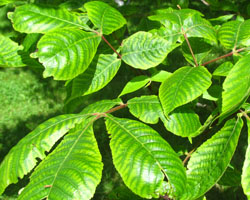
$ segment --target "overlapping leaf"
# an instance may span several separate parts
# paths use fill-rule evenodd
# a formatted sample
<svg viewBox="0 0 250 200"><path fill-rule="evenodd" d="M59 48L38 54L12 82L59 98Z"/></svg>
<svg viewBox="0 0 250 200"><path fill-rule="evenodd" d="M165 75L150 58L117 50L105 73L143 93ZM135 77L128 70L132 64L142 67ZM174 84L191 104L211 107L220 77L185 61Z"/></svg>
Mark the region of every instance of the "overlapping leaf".
<svg viewBox="0 0 250 200"><path fill-rule="evenodd" d="M250 55L247 55L240 59L230 71L225 80L223 84L223 88L224 90L222 94L222 116L225 116L235 111L240 108L240 107L248 97L250 94L250 69L249 65L250 61Z"/></svg>
<svg viewBox="0 0 250 200"><path fill-rule="evenodd" d="M216 68L217 69L213 72L213 76L227 76L230 70L232 69L233 65L230 61L226 62L225 62Z"/></svg>
<svg viewBox="0 0 250 200"><path fill-rule="evenodd" d="M218 33L218 38L221 43L225 48L230 49L235 49L240 46L249 46L250 44L250 39L249 34L250 36L250 20L245 20L247 21L231 21L224 24L222 26L219 30Z"/></svg>
<svg viewBox="0 0 250 200"><path fill-rule="evenodd" d="M167 130L175 134L176 135L183 137L194 137L198 135L199 134L198 130L201 128L201 124L199 118L199 116L191 109L187 107L183 106L182 107L176 108L169 116L169 120L163 120L165 119L161 117Z"/></svg>
<svg viewBox="0 0 250 200"><path fill-rule="evenodd" d="M146 69L154 67L160 64L166 57L169 52L170 52L180 44L178 44L172 43L158 36L155 36L150 33L141 31L134 34L125 40L124 41L121 49L122 55L122 60L129 65L135 68L144 69Z"/></svg>
<svg viewBox="0 0 250 200"><path fill-rule="evenodd" d="M206 68L202 67L182 67L174 72L173 75L166 79L161 85L159 91L159 96L164 112L166 116L177 107L185 104L193 100L199 96L208 89L211 84L211 75Z"/></svg>
<svg viewBox="0 0 250 200"><path fill-rule="evenodd" d="M85 72L77 77L73 80L71 98L75 98L76 97L85 95L90 94L97 91L101 89L105 86L111 81L118 71L121 64L121 60L117 59L117 55L107 55L101 54L98 59L97 63L95 63L91 64Z"/></svg>
<svg viewBox="0 0 250 200"><path fill-rule="evenodd" d="M164 115L159 101L157 96L153 95L149 95L151 96L144 96L138 97L131 99L127 102L129 110L134 116L138 118L142 121L146 123L155 124L159 121L159 117Z"/></svg>
<svg viewBox="0 0 250 200"><path fill-rule="evenodd" d="M0 166L0 195L8 185L12 183L16 183L18 181L18 177L22 178L29 172L34 168L37 162L36 158L44 159L45 155L45 151L49 151L56 142L66 133L77 124L80 123L87 118L88 114L70 114L58 116L47 121L38 126L38 127L22 139L17 145L12 148L3 161Z"/></svg>
<svg viewBox="0 0 250 200"><path fill-rule="evenodd" d="M19 45L7 37L0 35L0 66L3 67L21 67L26 65L22 62L22 58L21 55L17 52L23 49L23 47Z"/></svg>
<svg viewBox="0 0 250 200"><path fill-rule="evenodd" d="M144 87L150 80L150 78L146 76L143 75L135 77L126 84L122 91L119 95L119 97L126 94L131 93Z"/></svg>
<svg viewBox="0 0 250 200"><path fill-rule="evenodd" d="M91 21L95 26L101 30L101 33L108 35L112 33L114 31L120 28L126 24L126 20L121 14L121 13L114 8L103 2L99 1L92 1L84 4L85 9L86 8L88 16Z"/></svg>
<svg viewBox="0 0 250 200"><path fill-rule="evenodd" d="M46 32L61 28L79 28L89 30L88 26L77 16L71 13L66 9L39 5L31 4L26 4L15 9L14 13L9 14L9 18L10 18L13 24L14 29L20 32L29 33L46 33Z"/></svg>
<svg viewBox="0 0 250 200"><path fill-rule="evenodd" d="M165 27L165 31L162 27L159 35L165 35L164 38L176 41L180 39L181 35L185 34L189 37L200 37L205 38L213 42L217 41L216 37L216 33L210 22L202 18L200 13L194 10L188 9L186 9L178 10L169 9L156 15L148 17L152 20L158 21Z"/></svg>
<svg viewBox="0 0 250 200"><path fill-rule="evenodd" d="M185 191L186 177L185 170L178 156L167 142L155 131L149 127L139 122L127 119L121 119L113 117L109 115L106 119L106 124L108 132L111 136L111 143L110 143L114 164L121 176L125 184L135 193L145 198L159 197L160 194L166 193L166 182L163 181L165 176L168 180L170 185L168 193L176 197Z"/></svg>
<svg viewBox="0 0 250 200"><path fill-rule="evenodd" d="M87 200L93 197L96 187L101 179L103 165L101 161L101 157L93 131L92 126L94 117L91 117L82 124L79 125L66 136L60 144L36 169L32 175L29 183L19 197L19 199L27 199L31 200L44 199L80 199Z"/></svg>
<svg viewBox="0 0 250 200"><path fill-rule="evenodd" d="M248 120L247 119L248 133L248 147L246 153L245 159L242 171L242 182L241 180L243 190L245 194L248 198L249 200L250 198L250 121Z"/></svg>
<svg viewBox="0 0 250 200"><path fill-rule="evenodd" d="M169 77L173 74L167 71L161 70L160 71L156 71L156 72L152 74L151 79L151 81L159 82L163 82Z"/></svg>
<svg viewBox="0 0 250 200"><path fill-rule="evenodd" d="M67 80L71 79L84 72L87 68L91 62L96 52L98 46L100 42L100 37L94 33L86 32L80 30L72 29L65 29L61 30L58 30L45 34L37 44L38 50L37 54L41 63L45 66L44 77L54 76L54 80Z"/></svg>
<svg viewBox="0 0 250 200"><path fill-rule="evenodd" d="M219 179L225 171L234 153L236 148L243 123L242 118L228 120L223 128L212 137L202 144L195 152L191 157L187 167L188 169L187 174L188 190L188 195L183 195L182 199L184 200L195 199L201 196L211 188Z"/></svg>

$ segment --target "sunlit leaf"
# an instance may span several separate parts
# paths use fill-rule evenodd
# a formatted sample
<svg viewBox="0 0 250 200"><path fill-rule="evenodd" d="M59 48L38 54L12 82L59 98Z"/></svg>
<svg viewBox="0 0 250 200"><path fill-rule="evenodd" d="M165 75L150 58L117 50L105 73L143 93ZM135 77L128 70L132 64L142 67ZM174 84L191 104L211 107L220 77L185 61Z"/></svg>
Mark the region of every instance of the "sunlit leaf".
<svg viewBox="0 0 250 200"><path fill-rule="evenodd" d="M91 62L96 52L98 46L101 40L97 34L89 32L85 32L81 30L73 29L65 29L61 30L58 30L45 34L37 44L38 50L37 54L41 63L45 66L45 70L42 76L46 77L53 76L55 80L67 80L71 79L84 72L87 68Z"/></svg>
<svg viewBox="0 0 250 200"><path fill-rule="evenodd" d="M117 59L117 55L107 55L101 54L98 58L97 62L93 62L84 73L80 75L73 80L71 98L75 98L79 96L82 96L93 93L101 89L107 85L113 78L115 76L119 69L121 64L121 60Z"/></svg>
<svg viewBox="0 0 250 200"><path fill-rule="evenodd" d="M16 43L7 37L0 35L0 67L22 67L26 65L22 62L22 58L21 56L18 52L22 50L24 48Z"/></svg>
<svg viewBox="0 0 250 200"><path fill-rule="evenodd" d="M250 94L250 69L249 65L250 61L250 55L246 56L245 56L237 62L227 76L223 84L222 103L222 115L221 113L222 118L223 118L231 113L235 112L243 104Z"/></svg>
<svg viewBox="0 0 250 200"><path fill-rule="evenodd" d="M25 199L34 200L47 198L48 199L80 199L87 200L94 196L95 189L101 179L103 165L101 161L101 157L92 128L94 116L83 123L84 124L79 125L69 133L50 155L42 162L38 166L30 178L30 182L21 193L18 199Z"/></svg>
<svg viewBox="0 0 250 200"><path fill-rule="evenodd" d="M199 96L208 89L211 84L211 75L206 68L199 66L201 67L183 67L177 70L168 78L161 84L159 91L159 96L164 112L166 116L177 107L185 104L193 100Z"/></svg>
<svg viewBox="0 0 250 200"><path fill-rule="evenodd" d="M134 34L125 40L124 41L121 50L122 56L122 60L129 65L135 68L144 69L146 69L154 67L158 65L165 59L169 52L170 52L180 44L175 44L171 43L164 39L158 36L155 36L150 33L146 32L141 32L141 31Z"/></svg>
<svg viewBox="0 0 250 200"><path fill-rule="evenodd" d="M186 177L185 170L178 156L167 142L155 131L151 128L139 122L127 119L121 119L113 117L109 115L106 119L106 126L109 134L111 134L111 141L110 145L114 164L121 176L125 184L135 193L145 198L160 197L158 196L166 193L166 182L164 181L164 177L168 178L169 184L168 193L176 197L185 191Z"/></svg>
<svg viewBox="0 0 250 200"><path fill-rule="evenodd" d="M89 30L88 26L77 16L73 14L66 9L39 5L31 4L25 4L27 5L20 6L15 9L14 13L9 14L9 18L10 18L13 24L14 29L20 32L29 33L46 33L46 32L61 28L79 28Z"/></svg>
<svg viewBox="0 0 250 200"><path fill-rule="evenodd" d="M99 1L92 1L84 4L85 9L86 8L88 16L91 21L95 26L101 30L101 33L108 35L112 33L114 31L120 28L126 24L126 20L121 14L121 13L114 8L103 2Z"/></svg>
<svg viewBox="0 0 250 200"><path fill-rule="evenodd" d="M223 128L199 147L191 157L187 167L188 169L187 171L188 193L183 195L182 199L184 200L195 199L201 196L207 192L220 178L225 171L235 151L243 124L242 118L238 118L227 121Z"/></svg>
<svg viewBox="0 0 250 200"><path fill-rule="evenodd" d="M243 21L231 21L224 24L222 26L219 30L218 33L218 38L221 43L225 48L230 49L235 49L240 46L249 46L250 44L250 36L249 38L250 32L250 18L249 20Z"/></svg>
<svg viewBox="0 0 250 200"><path fill-rule="evenodd" d="M221 64L221 65L217 67L213 73L213 76L227 76L230 70L232 69L233 65L230 61L226 62L225 62Z"/></svg>

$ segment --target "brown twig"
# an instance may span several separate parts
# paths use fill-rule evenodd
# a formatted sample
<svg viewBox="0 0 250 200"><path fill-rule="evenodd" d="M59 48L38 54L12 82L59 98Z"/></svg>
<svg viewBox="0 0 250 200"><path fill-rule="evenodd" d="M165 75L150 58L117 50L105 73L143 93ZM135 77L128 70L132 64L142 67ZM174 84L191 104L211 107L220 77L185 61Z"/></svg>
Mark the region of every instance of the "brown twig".
<svg viewBox="0 0 250 200"><path fill-rule="evenodd" d="M187 43L192 56L195 63L196 68L198 65L197 61L194 55L192 48L190 44L187 36L183 28L182 26L182 32Z"/></svg>
<svg viewBox="0 0 250 200"><path fill-rule="evenodd" d="M102 38L108 45L118 56L120 59L122 58L121 54L118 53L115 49L106 39L102 34L101 36Z"/></svg>
<svg viewBox="0 0 250 200"><path fill-rule="evenodd" d="M250 121L250 118L247 114L247 113L241 110L240 111L246 119Z"/></svg>
<svg viewBox="0 0 250 200"><path fill-rule="evenodd" d="M127 104L122 104L118 106L110 109L111 110L106 111L105 114L108 114L116 111L126 107L129 105Z"/></svg>
<svg viewBox="0 0 250 200"><path fill-rule="evenodd" d="M188 161L192 154L196 149L196 147L194 148L189 152L188 153L186 157L183 161L183 165L186 165L184 164Z"/></svg>
<svg viewBox="0 0 250 200"><path fill-rule="evenodd" d="M230 56L234 54L235 53L241 52L242 51L246 49L247 48L243 48L236 50L224 55L217 58L211 60L202 64L202 66L204 66L208 64L212 63L216 61Z"/></svg>

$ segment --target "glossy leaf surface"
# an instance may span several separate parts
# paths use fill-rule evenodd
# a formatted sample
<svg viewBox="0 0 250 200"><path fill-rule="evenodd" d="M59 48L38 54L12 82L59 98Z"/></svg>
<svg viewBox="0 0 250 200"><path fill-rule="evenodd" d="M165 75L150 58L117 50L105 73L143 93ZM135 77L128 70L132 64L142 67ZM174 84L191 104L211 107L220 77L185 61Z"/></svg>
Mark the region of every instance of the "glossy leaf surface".
<svg viewBox="0 0 250 200"><path fill-rule="evenodd" d="M175 134L176 135L183 137L193 137L197 136L199 128L201 128L201 124L199 118L199 116L191 109L187 107L183 106L178 108L177 108L169 115L169 119L167 120L162 119L167 130Z"/></svg>
<svg viewBox="0 0 250 200"><path fill-rule="evenodd" d="M182 200L183 199L195 199L201 196L206 192L218 181L225 171L235 151L243 124L241 117L237 119L232 119L227 121L223 128L200 146L191 157L187 167L188 169L187 173L188 189L188 196L183 196Z"/></svg>
<svg viewBox="0 0 250 200"><path fill-rule="evenodd" d="M37 54L41 63L45 66L45 70L42 76L46 77L53 76L55 80L68 80L73 78L82 73L86 70L93 58L96 52L98 46L100 42L100 37L94 33L86 32L80 30L72 29L65 29L51 32L44 35L38 43L38 50Z"/></svg>
<svg viewBox="0 0 250 200"><path fill-rule="evenodd" d="M0 35L0 66L3 67L21 67L26 65L22 62L22 58L20 54L17 53L23 49L24 48L16 43L7 37Z"/></svg>
<svg viewBox="0 0 250 200"><path fill-rule="evenodd" d="M129 110L134 116L138 118L142 121L146 123L155 124L159 121L159 117L164 115L159 101L157 96L153 95L150 96L144 96L138 97L131 99L127 102Z"/></svg>
<svg viewBox="0 0 250 200"><path fill-rule="evenodd" d="M114 77L118 71L122 62L119 58L118 60L116 55L107 55L101 54L98 58L98 62L93 62L84 73L80 75L73 80L72 91L71 98L76 98L74 97L82 96L93 93L100 90L101 89L107 85Z"/></svg>
<svg viewBox="0 0 250 200"><path fill-rule="evenodd" d="M218 36L219 40L224 47L228 49L235 49L240 46L249 46L250 44L250 36L249 38L250 32L250 20L247 20L243 22L241 21L231 21L224 24L222 26L219 30L218 32Z"/></svg>
<svg viewBox="0 0 250 200"><path fill-rule="evenodd" d="M174 72L173 75L166 79L161 85L159 91L159 96L164 112L166 116L177 107L185 104L193 100L199 96L208 89L211 84L211 75L206 68L202 67L182 67Z"/></svg>
<svg viewBox="0 0 250 200"><path fill-rule="evenodd" d="M180 45L173 44L162 38L158 36L154 36L150 33L141 31L134 34L125 40L124 39L123 44L121 50L122 56L122 60L127 64L135 68L144 69L146 69L154 67L158 65L164 60L168 53L172 51L175 47L179 46Z"/></svg>
<svg viewBox="0 0 250 200"><path fill-rule="evenodd" d="M108 35L112 33L114 31L120 28L126 24L126 20L121 14L121 13L114 8L103 2L99 1L90 1L92 2L85 3L84 6L86 8L88 16L91 21L96 27L100 29L101 33Z"/></svg>
<svg viewBox="0 0 250 200"><path fill-rule="evenodd" d="M164 182L164 177L168 178L170 186L169 192L175 196L179 196L185 189L186 177L185 170L178 156L167 142L155 131L151 128L139 122L127 119L121 119L113 117L109 115L106 120L106 126L109 134L111 134L111 140L110 145L114 164L121 176L125 184L135 193L145 198L158 197L166 192L166 182Z"/></svg>
<svg viewBox="0 0 250 200"><path fill-rule="evenodd" d="M95 189L101 179L103 165L101 161L101 156L94 135L92 127L94 117L91 117L82 124L79 125L69 133L50 155L42 162L39 165L35 170L30 179L30 183L25 187L18 199L27 199L34 200L47 198L48 199L80 199L87 200L94 196Z"/></svg>
<svg viewBox="0 0 250 200"><path fill-rule="evenodd" d="M46 33L46 32L61 28L79 28L89 30L88 26L77 16L68 11L67 9L57 8L46 6L31 4L26 4L15 9L14 13L9 14L9 18L10 18L13 24L14 29L20 32L29 33Z"/></svg>
<svg viewBox="0 0 250 200"><path fill-rule="evenodd" d="M250 198L250 121L248 120L247 119L248 133L248 146L246 152L245 159L242 171L242 182L241 180L243 190L245 194L248 198L249 200Z"/></svg>
<svg viewBox="0 0 250 200"><path fill-rule="evenodd" d="M150 78L146 76L142 75L140 76L135 77L126 84L119 96L119 97L126 94L131 93L144 87L150 80Z"/></svg>
<svg viewBox="0 0 250 200"><path fill-rule="evenodd" d="M81 123L89 115L85 114L70 114L66 115L63 115L52 118L45 122L40 125L30 133L22 139L20 141L17 145L12 148L3 161L0 166L0 180L1 178L0 187L0 195L8 185L12 183L16 183L18 181L18 177L21 178L33 169L37 163L36 157L42 159L45 157L45 151L48 152L57 141L66 133L77 124Z"/></svg>
<svg viewBox="0 0 250 200"><path fill-rule="evenodd" d="M250 94L250 69L249 65L250 61L250 55L248 55L239 60L230 71L223 84L222 103L222 115L226 115L231 113L237 110L244 102Z"/></svg>

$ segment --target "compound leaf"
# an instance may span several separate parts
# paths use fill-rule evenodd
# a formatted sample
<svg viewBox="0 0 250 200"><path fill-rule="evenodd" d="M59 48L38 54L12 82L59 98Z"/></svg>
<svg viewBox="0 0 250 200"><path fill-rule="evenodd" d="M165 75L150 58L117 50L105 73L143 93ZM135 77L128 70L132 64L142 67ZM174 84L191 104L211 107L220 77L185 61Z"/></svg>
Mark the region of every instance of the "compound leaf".
<svg viewBox="0 0 250 200"><path fill-rule="evenodd" d="M250 94L250 70L249 66L250 60L250 55L247 55L240 59L234 66L230 71L225 80L223 84L223 88L224 90L222 93L222 111L221 116L225 116L230 114L234 112L238 109L240 108L240 107L248 97Z"/></svg>
<svg viewBox="0 0 250 200"><path fill-rule="evenodd" d="M245 194L248 198L249 200L250 198L250 121L248 120L247 119L248 133L248 146L246 152L245 159L242 171L242 182L241 180L243 190Z"/></svg>
<svg viewBox="0 0 250 200"><path fill-rule="evenodd" d="M90 1L92 2L85 3L84 6L86 8L88 16L90 20L96 27L100 29L102 34L108 35L112 33L114 31L120 28L126 24L126 20L121 14L121 13L114 8L103 2L97 1Z"/></svg>
<svg viewBox="0 0 250 200"><path fill-rule="evenodd" d="M20 46L9 38L2 35L0 35L0 66L3 67L21 67L26 65L22 62L22 58L18 53L19 50L20 52L23 48L24 47Z"/></svg>
<svg viewBox="0 0 250 200"><path fill-rule="evenodd" d="M240 46L249 46L250 44L250 36L249 38L250 32L250 20L245 20L247 21L231 21L223 24L219 30L218 33L218 38L221 43L225 48L230 49L235 49Z"/></svg>
<svg viewBox="0 0 250 200"><path fill-rule="evenodd" d="M199 96L208 89L211 84L211 75L206 68L200 66L198 67L183 67L177 70L168 78L161 84L159 91L159 96L164 112L166 116L177 107L185 104L193 100Z"/></svg>
<svg viewBox="0 0 250 200"><path fill-rule="evenodd" d="M227 121L222 129L209 139L200 146L191 157L187 167L187 183L188 195L186 196L184 195L182 199L188 200L189 199L196 199L201 196L206 192L218 181L225 171L235 151L243 124L241 117L236 119L232 119Z"/></svg>
<svg viewBox="0 0 250 200"><path fill-rule="evenodd" d="M123 44L121 48L122 56L122 60L127 64L135 68L144 69L144 70L150 68L154 67L160 64L166 57L169 52L170 52L180 44L174 44L169 42L161 37L152 35L151 33L141 31L134 34L125 40L124 40Z"/></svg>
<svg viewBox="0 0 250 200"><path fill-rule="evenodd" d="M97 64L96 62L91 62L94 64L91 64L85 72L77 77L73 80L72 91L71 98L75 98L81 96L82 96L93 93L101 89L105 86L111 81L118 71L122 62L119 58L118 60L116 55L107 55L101 54L98 58Z"/></svg>
<svg viewBox="0 0 250 200"><path fill-rule="evenodd" d="M178 196L185 191L186 177L184 166L178 156L171 147L156 131L142 123L133 120L116 118L109 115L106 119L106 126L109 134L111 134L111 140L110 145L114 164L121 176L124 182L133 192L142 197L147 198L158 197L166 192L166 182L164 181L164 177L168 178L169 189L168 194L175 196Z"/></svg>
<svg viewBox="0 0 250 200"><path fill-rule="evenodd" d="M67 115L63 115L52 118L38 126L38 127L22 139L21 139L17 145L12 148L3 161L0 166L0 195L8 185L12 183L16 183L18 181L18 177L21 178L33 169L37 163L36 157L42 159L45 157L45 151L49 151L56 142L66 133L77 124L81 123L85 119L90 115L84 114L69 114Z"/></svg>
<svg viewBox="0 0 250 200"><path fill-rule="evenodd" d="M32 200L43 199L80 199L87 200L93 197L96 187L101 179L103 165L101 161L101 155L99 151L92 127L94 117L91 117L83 123L76 126L76 128L71 131L48 157L42 161L31 176L30 182L21 193L18 199L28 199Z"/></svg>
<svg viewBox="0 0 250 200"><path fill-rule="evenodd" d="M38 50L37 54L41 63L45 66L45 70L43 74L44 77L54 76L54 80L67 80L71 79L84 72L87 68L91 62L96 52L98 46L101 40L97 34L89 32L85 32L81 30L73 29L66 29L62 30L58 30L45 34L37 44Z"/></svg>
<svg viewBox="0 0 250 200"><path fill-rule="evenodd" d="M10 18L13 24L14 29L20 32L29 33L46 33L46 32L61 28L79 28L89 30L88 26L77 16L71 13L66 9L39 5L31 4L27 4L16 8L14 12L9 14L9 18Z"/></svg>

